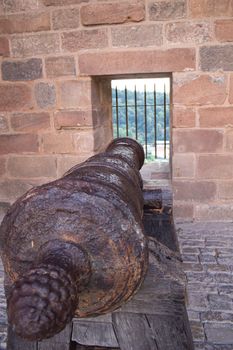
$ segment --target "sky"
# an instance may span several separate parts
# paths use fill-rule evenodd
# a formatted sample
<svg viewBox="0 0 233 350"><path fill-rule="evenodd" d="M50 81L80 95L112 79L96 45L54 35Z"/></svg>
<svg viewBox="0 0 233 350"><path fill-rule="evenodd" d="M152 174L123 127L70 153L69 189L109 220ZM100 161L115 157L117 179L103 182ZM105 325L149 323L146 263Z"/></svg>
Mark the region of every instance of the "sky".
<svg viewBox="0 0 233 350"><path fill-rule="evenodd" d="M134 91L135 87L135 83L138 91L144 91L144 86L146 83L146 87L147 91L154 91L154 83L156 86L156 91L163 92L164 90L164 84L166 87L166 92L170 92L170 78L151 78L147 79L138 79L116 80L112 80L112 88L113 88L117 87L119 90L123 90L126 86L128 90L130 90Z"/></svg>

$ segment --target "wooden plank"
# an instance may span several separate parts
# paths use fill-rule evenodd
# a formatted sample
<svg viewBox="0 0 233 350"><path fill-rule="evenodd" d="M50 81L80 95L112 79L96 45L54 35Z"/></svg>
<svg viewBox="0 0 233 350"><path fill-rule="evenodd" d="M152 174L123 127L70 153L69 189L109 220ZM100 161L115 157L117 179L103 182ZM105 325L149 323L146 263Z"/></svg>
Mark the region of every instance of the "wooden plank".
<svg viewBox="0 0 233 350"><path fill-rule="evenodd" d="M118 347L118 342L115 335L112 323L98 322L100 323L81 320L81 319L75 321L73 325L72 340L82 345L95 346L109 347L116 348Z"/></svg>
<svg viewBox="0 0 233 350"><path fill-rule="evenodd" d="M8 335L7 346L7 350L37 350L37 342L33 342L27 341L21 338L14 333L11 326L8 326Z"/></svg>
<svg viewBox="0 0 233 350"><path fill-rule="evenodd" d="M192 343L192 339L184 319L184 315L178 316L174 314L173 316L169 315L146 315L149 324L152 330L154 336L159 350L190 350L194 349Z"/></svg>
<svg viewBox="0 0 233 350"><path fill-rule="evenodd" d="M159 350L150 327L145 316L145 315L140 314L124 313L120 312L118 313L114 313L113 318L113 323L115 331L119 344L121 350Z"/></svg>
<svg viewBox="0 0 233 350"><path fill-rule="evenodd" d="M72 324L68 324L64 330L54 336L54 337L38 342L38 350L69 350L70 348L71 336L72 328Z"/></svg>

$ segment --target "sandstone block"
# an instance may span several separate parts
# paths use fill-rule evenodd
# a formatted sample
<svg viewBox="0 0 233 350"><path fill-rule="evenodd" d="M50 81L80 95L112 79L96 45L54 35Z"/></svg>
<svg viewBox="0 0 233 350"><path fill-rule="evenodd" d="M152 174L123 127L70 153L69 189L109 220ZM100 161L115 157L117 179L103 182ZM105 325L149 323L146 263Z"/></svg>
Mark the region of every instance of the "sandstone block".
<svg viewBox="0 0 233 350"><path fill-rule="evenodd" d="M214 179L232 179L233 175L233 166L232 168L233 161L233 157L232 155L224 154L219 154L213 155L215 154L209 155L200 155L197 164L197 174L199 178Z"/></svg>
<svg viewBox="0 0 233 350"><path fill-rule="evenodd" d="M187 17L186 16L187 8L186 1L184 0L167 0L163 1L150 1L149 4L149 19L152 20L158 20L156 21L165 20L170 20Z"/></svg>
<svg viewBox="0 0 233 350"><path fill-rule="evenodd" d="M64 51L69 52L77 52L78 50L85 49L91 49L104 48L108 46L108 41L107 30L105 29L94 29L90 30L82 30L71 32L66 32L61 35L62 41L62 47Z"/></svg>
<svg viewBox="0 0 233 350"><path fill-rule="evenodd" d="M0 113L0 134L8 132L9 128L8 120L6 116L5 115L1 115Z"/></svg>
<svg viewBox="0 0 233 350"><path fill-rule="evenodd" d="M6 170L6 158L4 157L0 157L0 176L3 176L5 174Z"/></svg>
<svg viewBox="0 0 233 350"><path fill-rule="evenodd" d="M81 110L72 111L66 110L62 110L64 111L59 111L55 113L54 120L55 125L56 129L61 129L78 128L82 127L93 126L92 110L87 110L89 111Z"/></svg>
<svg viewBox="0 0 233 350"><path fill-rule="evenodd" d="M36 13L25 14L21 14L5 16L6 17L0 17L0 33L3 34L11 34L27 32L35 32L47 30L50 30L50 20L49 13L41 12L38 13L34 12Z"/></svg>
<svg viewBox="0 0 233 350"><path fill-rule="evenodd" d="M44 5L47 6L59 6L74 5L84 3L90 1L88 0L66 0L64 3L64 0L42 0Z"/></svg>
<svg viewBox="0 0 233 350"><path fill-rule="evenodd" d="M1 37L0 40L0 56L7 56L5 57L9 56L10 53L9 48L9 40L7 38L3 37Z"/></svg>
<svg viewBox="0 0 233 350"><path fill-rule="evenodd" d="M2 201L11 202L15 201L17 199L21 196L32 187L33 187L33 184L28 181L8 179L9 180L4 180L0 181L0 197Z"/></svg>
<svg viewBox="0 0 233 350"><path fill-rule="evenodd" d="M62 57L53 57L45 58L45 68L47 77L52 78L54 78L62 76L76 75L75 62L74 57L64 56L60 56Z"/></svg>
<svg viewBox="0 0 233 350"><path fill-rule="evenodd" d="M214 182L204 181L193 181L182 180L178 181L173 181L174 198L175 200L190 201L208 201L214 199L216 195L216 185Z"/></svg>
<svg viewBox="0 0 233 350"><path fill-rule="evenodd" d="M229 102L232 103L233 103L233 74L231 74L230 77L230 85L229 98Z"/></svg>
<svg viewBox="0 0 233 350"><path fill-rule="evenodd" d="M42 60L37 58L32 58L32 59L21 61L4 61L2 64L2 79L10 81L31 80L42 78Z"/></svg>
<svg viewBox="0 0 233 350"><path fill-rule="evenodd" d="M191 128L195 126L195 110L191 108L182 107L174 106L173 111L173 127L176 128Z"/></svg>
<svg viewBox="0 0 233 350"><path fill-rule="evenodd" d="M57 165L58 177L59 177L65 174L65 172L66 172L74 166L84 161L88 158L87 154L86 156L78 155L78 154L74 156L64 155L66 156L59 156L57 160Z"/></svg>
<svg viewBox="0 0 233 350"><path fill-rule="evenodd" d="M194 154L190 154L174 154L173 157L173 164L172 168L173 172L173 178L179 177L184 178L182 177L189 178L193 178L195 175L195 158Z"/></svg>
<svg viewBox="0 0 233 350"><path fill-rule="evenodd" d="M59 53L60 49L59 34L55 33L41 33L39 34L32 34L32 35L12 37L11 41L12 51L12 55L15 57L24 57L38 55L50 54Z"/></svg>
<svg viewBox="0 0 233 350"><path fill-rule="evenodd" d="M112 28L111 32L112 38L112 43L113 47L134 47L151 46L158 45L156 46L162 45L163 41L162 30L162 25L156 24L157 25L128 26L124 26Z"/></svg>
<svg viewBox="0 0 233 350"><path fill-rule="evenodd" d="M81 7L81 18L82 24L86 25L107 24L114 24L128 22L138 22L143 20L145 16L145 10L143 4L139 2L133 1L124 1L120 2L114 2L98 3L88 4Z"/></svg>
<svg viewBox="0 0 233 350"><path fill-rule="evenodd" d="M49 114L45 112L40 112L42 113L17 113L12 115L10 121L11 119L11 126L13 130L23 132L37 132L42 130L46 130L50 128L50 118Z"/></svg>
<svg viewBox="0 0 233 350"><path fill-rule="evenodd" d="M68 134L65 133L61 134L47 134L43 135L42 139L43 149L44 153L56 153L63 154L68 153L66 154L73 153L74 151L74 145L73 141L72 134Z"/></svg>
<svg viewBox="0 0 233 350"><path fill-rule="evenodd" d="M31 90L29 86L25 84L19 84L21 83L15 84L2 84L4 83L0 84L0 97L1 95L0 104L0 111L8 111L21 110L25 108L30 108L31 104Z"/></svg>
<svg viewBox="0 0 233 350"><path fill-rule="evenodd" d="M200 68L204 71L215 71L219 70L228 71L232 71L233 69L233 62L231 58L232 58L233 54L233 45L226 45L222 46L214 45L216 46L211 46L201 47L200 50Z"/></svg>
<svg viewBox="0 0 233 350"><path fill-rule="evenodd" d="M70 80L72 81L67 81L61 82L60 87L60 103L62 108L67 109L83 108L87 108L92 105L92 103L91 82L88 80Z"/></svg>
<svg viewBox="0 0 233 350"><path fill-rule="evenodd" d="M174 152L183 153L190 152L199 153L208 152L212 153L220 151L223 149L223 134L221 131L215 130L191 129L187 130L174 130L173 137L173 148Z"/></svg>
<svg viewBox="0 0 233 350"><path fill-rule="evenodd" d="M52 16L52 21L53 29L57 30L58 29L71 29L79 27L79 8L74 8L70 9L66 9L58 10L53 11Z"/></svg>
<svg viewBox="0 0 233 350"><path fill-rule="evenodd" d="M201 108L199 111L200 119L199 119L201 128L202 127L211 127L215 128L220 127L226 127L230 126L233 127L233 107L209 107L207 108Z"/></svg>
<svg viewBox="0 0 233 350"><path fill-rule="evenodd" d="M17 153L25 153L25 152L29 153L38 152L39 148L37 135L29 134L21 134L15 135L11 134L13 135L0 135L0 154Z"/></svg>
<svg viewBox="0 0 233 350"><path fill-rule="evenodd" d="M39 9L41 5L40 1L30 0L4 0L3 4L4 10L4 11L8 13L20 12L24 12L28 11L37 10Z"/></svg>
<svg viewBox="0 0 233 350"><path fill-rule="evenodd" d="M16 157L11 157L8 161L8 170L11 176L18 178L23 178L52 177L56 177L56 159L50 156L23 156Z"/></svg>
<svg viewBox="0 0 233 350"><path fill-rule="evenodd" d="M207 75L182 74L174 78L173 103L175 104L194 105L223 104L226 99L226 76L222 75L215 76Z"/></svg>
<svg viewBox="0 0 233 350"><path fill-rule="evenodd" d="M222 1L216 0L210 0L212 1L206 0L191 0L190 3L190 8L191 16L196 18L213 17L231 16L232 14L233 9L231 6L231 0L220 0Z"/></svg>
<svg viewBox="0 0 233 350"><path fill-rule="evenodd" d="M170 23L166 25L166 37L168 41L168 42L175 43L182 43L199 44L207 42L211 40L213 36L211 27L210 23L206 22L192 23L188 22L178 22Z"/></svg>
<svg viewBox="0 0 233 350"><path fill-rule="evenodd" d="M55 87L53 84L49 83L45 83L41 82L42 83L38 83L35 87L35 95L36 101L38 106L43 109L50 108L54 107L56 102L56 94Z"/></svg>
<svg viewBox="0 0 233 350"><path fill-rule="evenodd" d="M226 150L230 152L232 152L233 150L233 128L230 128L226 130Z"/></svg>
<svg viewBox="0 0 233 350"><path fill-rule="evenodd" d="M220 199L224 199L228 200L233 199L233 181L221 181L218 185L218 189L219 197Z"/></svg>
<svg viewBox="0 0 233 350"><path fill-rule="evenodd" d="M184 219L193 219L194 215L194 213L193 204L187 203L188 202L176 201L175 199L173 207L173 215L175 219L179 219L177 218Z"/></svg>
<svg viewBox="0 0 233 350"><path fill-rule="evenodd" d="M233 20L231 19L229 20L219 20L215 21L215 33L217 40L221 41L222 42L229 42L233 41Z"/></svg>
<svg viewBox="0 0 233 350"><path fill-rule="evenodd" d="M195 69L195 50L190 48L181 48L179 49L158 50L140 51L124 51L103 53L84 53L79 56L79 67L81 75L93 75L95 76L113 74L142 73L182 71L187 69L191 70Z"/></svg>

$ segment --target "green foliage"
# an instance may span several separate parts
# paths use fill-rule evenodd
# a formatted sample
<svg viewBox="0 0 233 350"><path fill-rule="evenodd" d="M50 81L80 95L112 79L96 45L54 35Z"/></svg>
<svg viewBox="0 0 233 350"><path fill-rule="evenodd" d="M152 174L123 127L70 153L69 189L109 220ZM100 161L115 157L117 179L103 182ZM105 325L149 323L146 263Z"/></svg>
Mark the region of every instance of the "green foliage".
<svg viewBox="0 0 233 350"><path fill-rule="evenodd" d="M154 92L146 92L146 109L145 106L145 99L144 92L137 92L137 121L138 135L136 136L135 109L135 98L134 91L127 90L128 118L128 136L133 138L137 138L140 143L144 145L146 139L145 135L147 135L147 145L154 146L156 137L156 141L164 141L165 137L168 142L170 138L170 133L169 129L170 125L170 107L169 94L166 94L166 101L165 101L163 93L157 91L156 98L156 109L154 106ZM126 115L125 90L118 90L118 114L119 136L126 136ZM114 137L117 137L117 127L116 104L116 94L115 89L112 89L112 105L113 125ZM166 136L164 130L164 102L166 103ZM145 128L145 113L146 112L147 125ZM155 109L156 111L156 129L155 126Z"/></svg>

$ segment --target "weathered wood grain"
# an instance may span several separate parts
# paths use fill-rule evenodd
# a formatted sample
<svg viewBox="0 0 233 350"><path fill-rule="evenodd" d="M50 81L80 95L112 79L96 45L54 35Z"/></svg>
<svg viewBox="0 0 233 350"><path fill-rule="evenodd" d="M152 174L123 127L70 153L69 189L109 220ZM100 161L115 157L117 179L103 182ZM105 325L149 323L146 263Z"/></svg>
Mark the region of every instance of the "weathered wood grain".
<svg viewBox="0 0 233 350"><path fill-rule="evenodd" d="M121 350L160 350L157 346L156 340L152 331L148 323L145 315L140 314L124 313L120 312L118 313L114 313L113 318L113 323L116 334L119 344Z"/></svg>

